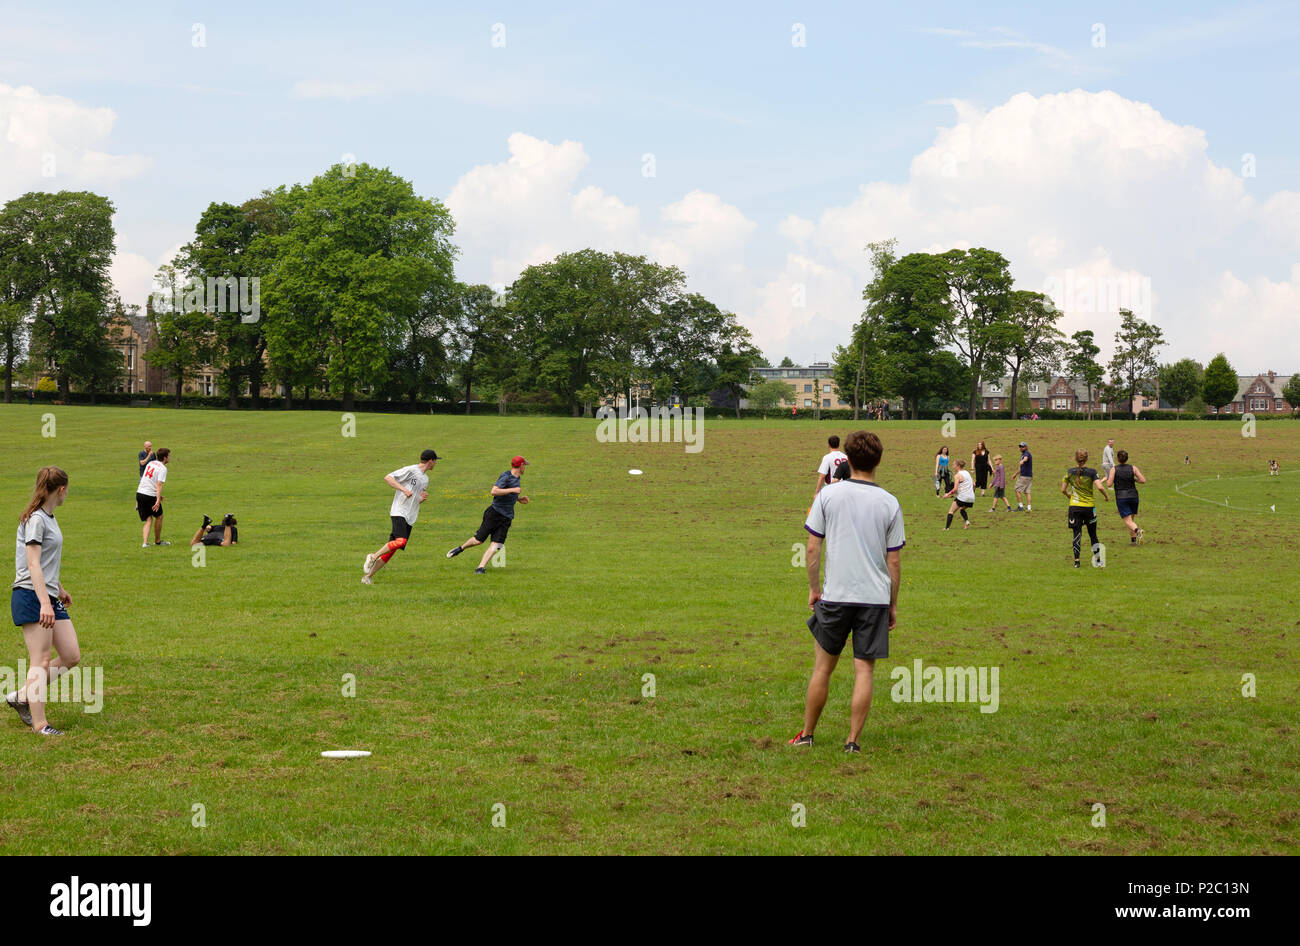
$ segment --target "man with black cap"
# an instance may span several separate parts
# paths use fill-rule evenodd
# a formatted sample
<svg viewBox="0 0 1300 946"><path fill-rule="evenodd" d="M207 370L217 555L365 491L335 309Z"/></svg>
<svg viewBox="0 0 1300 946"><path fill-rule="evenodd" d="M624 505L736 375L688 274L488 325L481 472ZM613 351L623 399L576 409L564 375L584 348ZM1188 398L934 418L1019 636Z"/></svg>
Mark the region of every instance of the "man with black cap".
<svg viewBox="0 0 1300 946"><path fill-rule="evenodd" d="M454 558L466 549L482 543L490 536L492 541L475 570L476 574L485 574L488 563L492 557L504 544L513 519L516 500L526 505L530 502L529 498L522 495L521 478L528 463L522 456L514 456L511 462L511 469L501 473L491 490L492 504L485 510L481 524L474 536L446 553L446 558Z"/></svg>
<svg viewBox="0 0 1300 946"><path fill-rule="evenodd" d="M385 477L386 484L396 491L390 509L392 527L388 543L366 557L363 569L362 584L371 585L374 574L385 565L397 551L406 547L421 504L427 499L428 474L439 458L433 449L425 449L420 456L420 462L394 471Z"/></svg>

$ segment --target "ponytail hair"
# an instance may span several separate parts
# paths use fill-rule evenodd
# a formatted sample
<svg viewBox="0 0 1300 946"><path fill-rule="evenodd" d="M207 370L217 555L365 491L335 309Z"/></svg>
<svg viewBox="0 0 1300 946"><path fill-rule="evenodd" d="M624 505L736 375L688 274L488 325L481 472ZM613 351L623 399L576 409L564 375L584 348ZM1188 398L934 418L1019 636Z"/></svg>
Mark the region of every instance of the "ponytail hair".
<svg viewBox="0 0 1300 946"><path fill-rule="evenodd" d="M1087 449L1078 449L1075 455L1076 463L1079 468L1082 468L1084 464L1087 460L1089 455Z"/></svg>
<svg viewBox="0 0 1300 946"><path fill-rule="evenodd" d="M44 505L48 498L60 488L67 486L69 481L68 474L60 468L52 466L43 467L38 471L35 489L31 500L21 515L19 520L20 524L25 524L33 512Z"/></svg>

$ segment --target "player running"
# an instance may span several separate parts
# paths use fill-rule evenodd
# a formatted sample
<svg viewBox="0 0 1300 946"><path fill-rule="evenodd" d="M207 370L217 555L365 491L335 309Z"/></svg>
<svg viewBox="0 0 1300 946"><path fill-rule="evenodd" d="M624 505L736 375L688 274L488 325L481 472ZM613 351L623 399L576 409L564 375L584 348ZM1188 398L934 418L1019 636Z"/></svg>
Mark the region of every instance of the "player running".
<svg viewBox="0 0 1300 946"><path fill-rule="evenodd" d="M951 526L954 514L959 511L964 523L963 529L969 529L970 523L967 512L974 504L975 498L972 476L966 469L966 461L959 458L956 462L957 470L953 487L945 494L945 498L955 496L948 512L944 531L948 531Z"/></svg>
<svg viewBox="0 0 1300 946"><path fill-rule="evenodd" d="M147 463L138 485L136 497L137 512L143 524L142 548L150 548L149 536L151 523L154 530L154 546L168 546L172 543L161 540L163 513L162 501L164 484L167 474L170 461L170 449L161 447L156 453L155 458Z"/></svg>
<svg viewBox="0 0 1300 946"><path fill-rule="evenodd" d="M1081 532L1086 527L1088 531L1094 556L1099 548L1097 536L1097 515L1094 496L1094 489L1100 492L1103 499L1108 499L1105 484L1096 470L1085 465L1088 458L1088 450L1081 449L1076 451L1076 466L1068 469L1061 482L1061 494L1069 497L1068 524L1073 532L1073 567L1080 568Z"/></svg>
<svg viewBox="0 0 1300 946"><path fill-rule="evenodd" d="M61 731L47 724L46 697L49 685L79 662L80 652L76 632L65 606L71 603L70 595L61 583L60 572L63 537L53 511L67 500L69 474L57 467L44 467L38 473L34 495L19 519L15 562L16 574L11 597L11 613L14 624L22 628L30 662L24 686L4 698L26 725L39 735L63 735ZM52 649L59 655L51 660Z"/></svg>
<svg viewBox="0 0 1300 946"><path fill-rule="evenodd" d="M1113 487L1118 512L1130 533L1131 544L1140 544L1145 531L1136 525L1135 519L1139 508L1139 497L1137 485L1146 483L1146 479L1137 467L1129 463L1129 456L1126 450L1119 450L1118 455L1119 463L1110 471L1106 483L1107 487Z"/></svg>
<svg viewBox="0 0 1300 946"><path fill-rule="evenodd" d="M530 499L522 494L521 478L528 463L522 456L514 456L511 462L511 469L502 473L491 490L492 502L484 512L481 524L475 535L446 553L447 558L453 558L468 548L481 544L490 536L492 541L475 570L475 574L485 574L487 564L495 553L503 547L513 520L515 503L529 504Z"/></svg>
<svg viewBox="0 0 1300 946"><path fill-rule="evenodd" d="M418 515L419 507L427 498L428 475L439 458L434 450L426 449L421 453L419 463L400 468L385 476L384 480L395 492L390 508L391 528L389 541L374 552L366 556L363 567L362 584L371 585L373 576L390 561L395 552L406 547Z"/></svg>

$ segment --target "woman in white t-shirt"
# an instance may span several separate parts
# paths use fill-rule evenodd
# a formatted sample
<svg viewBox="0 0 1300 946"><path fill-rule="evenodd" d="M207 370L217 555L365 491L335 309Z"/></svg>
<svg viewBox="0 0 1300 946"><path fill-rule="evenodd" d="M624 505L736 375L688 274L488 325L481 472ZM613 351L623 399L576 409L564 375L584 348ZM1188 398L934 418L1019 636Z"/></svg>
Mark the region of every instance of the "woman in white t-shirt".
<svg viewBox="0 0 1300 946"><path fill-rule="evenodd" d="M46 696L49 685L79 662L80 652L75 630L65 606L70 604L70 595L61 584L60 571L63 538L53 511L67 500L68 474L58 467L44 467L39 471L33 497L19 519L15 557L16 575L11 596L11 613L15 626L21 627L29 655L29 667L24 687L4 697L25 724L40 735L62 735L60 731L48 725L45 712ZM57 650L58 657L51 659L52 650Z"/></svg>
<svg viewBox="0 0 1300 946"><path fill-rule="evenodd" d="M957 469L953 487L945 494L945 498L956 496L947 514L945 532L950 528L955 513L959 512L964 522L963 529L969 529L970 523L967 512L973 505L975 499L973 478L966 468L966 460L959 459L954 462Z"/></svg>

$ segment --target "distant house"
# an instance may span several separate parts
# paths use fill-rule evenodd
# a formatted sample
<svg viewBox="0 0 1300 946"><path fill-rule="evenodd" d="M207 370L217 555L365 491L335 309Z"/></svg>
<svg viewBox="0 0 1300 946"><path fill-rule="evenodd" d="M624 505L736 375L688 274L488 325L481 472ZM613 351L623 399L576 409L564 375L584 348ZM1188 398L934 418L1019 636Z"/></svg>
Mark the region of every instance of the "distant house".
<svg viewBox="0 0 1300 946"><path fill-rule="evenodd" d="M124 370L119 386L120 391L133 394L162 392L165 380L164 373L149 364L144 356L152 346L152 331L147 315L130 315L119 312L109 321L108 332L110 343L122 353Z"/></svg>
<svg viewBox="0 0 1300 946"><path fill-rule="evenodd" d="M794 366L758 367L751 369L751 376L757 381L775 380L790 385L794 390L794 399L783 399L780 407L814 410L819 400L821 409L847 410L852 408L852 391L840 393L833 378L833 367L827 362L814 362L805 366ZM890 399L890 410L901 416L902 406L900 399ZM742 399L741 408L749 407L747 400Z"/></svg>
<svg viewBox="0 0 1300 946"><path fill-rule="evenodd" d="M1094 386L1090 401L1087 385L1083 382L1061 376L1057 376L1047 381L1038 380L1022 382L1030 411L1067 411L1082 412L1087 411L1102 412L1107 409L1099 400L1100 393L1098 387ZM1011 392L1011 378L1004 377L981 382L980 396L982 409L990 411L1014 410Z"/></svg>
<svg viewBox="0 0 1300 946"><path fill-rule="evenodd" d="M1299 405L1291 405L1284 399L1281 393L1292 377L1277 374L1271 370L1265 373L1253 376L1238 376L1238 390L1232 403L1226 407L1228 413L1290 413Z"/></svg>

